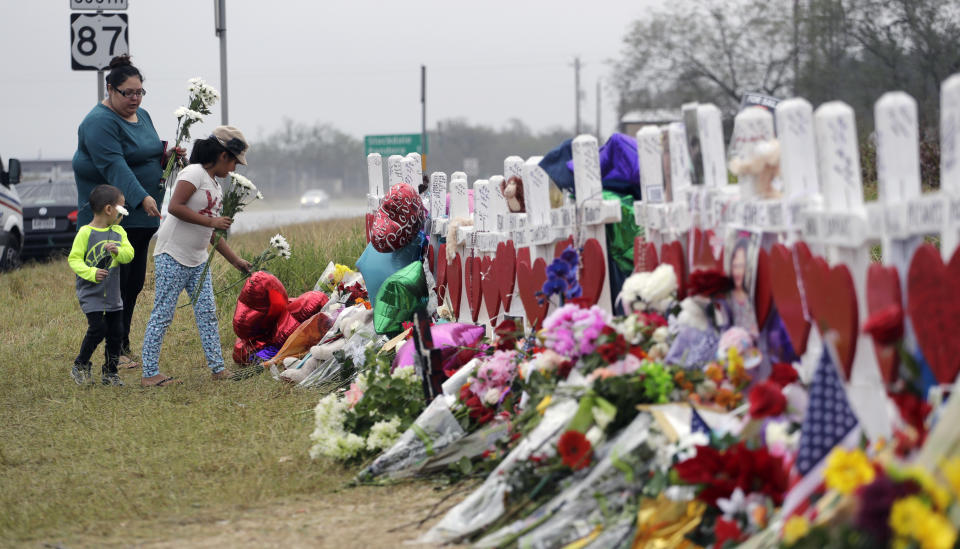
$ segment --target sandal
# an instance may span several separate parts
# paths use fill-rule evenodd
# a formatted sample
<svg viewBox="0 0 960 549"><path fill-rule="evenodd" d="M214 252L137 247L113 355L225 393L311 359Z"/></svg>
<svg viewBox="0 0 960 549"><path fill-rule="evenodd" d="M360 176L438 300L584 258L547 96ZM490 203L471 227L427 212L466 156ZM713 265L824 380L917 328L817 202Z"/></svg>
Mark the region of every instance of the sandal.
<svg viewBox="0 0 960 549"><path fill-rule="evenodd" d="M223 380L232 379L234 376L234 372L226 368L224 368L218 372L210 374L213 380Z"/></svg>
<svg viewBox="0 0 960 549"><path fill-rule="evenodd" d="M129 356L124 354L119 357L118 367L122 369L133 369L140 368L140 364Z"/></svg>
<svg viewBox="0 0 960 549"><path fill-rule="evenodd" d="M150 379L163 375L158 373L156 376L151 376L151 378L141 378L141 387L159 387L169 385L178 385L183 383L182 381L176 378L172 377L165 377L155 383L145 383L145 379Z"/></svg>

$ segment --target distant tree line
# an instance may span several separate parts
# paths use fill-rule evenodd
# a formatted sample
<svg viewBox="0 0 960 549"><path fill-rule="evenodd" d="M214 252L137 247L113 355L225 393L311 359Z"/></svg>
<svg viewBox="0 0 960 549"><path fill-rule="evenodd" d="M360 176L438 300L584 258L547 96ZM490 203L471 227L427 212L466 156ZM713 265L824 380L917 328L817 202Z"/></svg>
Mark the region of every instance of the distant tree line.
<svg viewBox="0 0 960 549"><path fill-rule="evenodd" d="M363 196L367 191L367 169L363 140L323 123L310 125L286 119L279 129L251 148L250 176L269 185L273 197L296 197L309 189L318 188L348 196ZM474 158L479 169L471 179L502 173L503 159L510 155L530 156L544 154L572 136L571 131L558 128L536 133L518 119L511 120L502 128L471 124L465 119L438 120L436 129L428 131L427 173L439 171L449 174L455 171L464 171L464 158Z"/></svg>
<svg viewBox="0 0 960 549"><path fill-rule="evenodd" d="M745 92L759 92L779 97L803 96L815 105L839 98L854 107L862 133L872 128L873 104L883 91L904 90L918 100L922 128L926 133L935 132L938 121L939 87L943 79L960 70L960 3L955 0L676 0L634 22L625 37L623 51L612 70L621 114L636 108L675 107L686 101L713 102L732 115Z"/></svg>

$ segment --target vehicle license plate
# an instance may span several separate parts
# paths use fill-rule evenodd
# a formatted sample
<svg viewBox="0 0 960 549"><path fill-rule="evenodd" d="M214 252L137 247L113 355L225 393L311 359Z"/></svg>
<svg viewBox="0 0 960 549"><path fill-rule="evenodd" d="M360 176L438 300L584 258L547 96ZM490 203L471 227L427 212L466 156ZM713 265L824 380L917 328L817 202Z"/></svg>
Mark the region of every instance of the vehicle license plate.
<svg viewBox="0 0 960 549"><path fill-rule="evenodd" d="M51 230L56 228L56 218L36 218L32 220L32 224L31 226L33 230Z"/></svg>

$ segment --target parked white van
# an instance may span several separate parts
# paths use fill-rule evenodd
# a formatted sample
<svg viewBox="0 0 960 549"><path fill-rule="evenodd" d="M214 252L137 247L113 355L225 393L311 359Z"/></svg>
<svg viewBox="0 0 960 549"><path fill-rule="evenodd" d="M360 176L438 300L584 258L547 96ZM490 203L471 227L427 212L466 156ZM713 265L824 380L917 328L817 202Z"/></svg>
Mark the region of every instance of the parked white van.
<svg viewBox="0 0 960 549"><path fill-rule="evenodd" d="M3 170L2 158L0 160L0 271L10 270L19 267L24 238L24 230L21 203L15 185L20 182L21 172L20 160L10 159L7 171Z"/></svg>

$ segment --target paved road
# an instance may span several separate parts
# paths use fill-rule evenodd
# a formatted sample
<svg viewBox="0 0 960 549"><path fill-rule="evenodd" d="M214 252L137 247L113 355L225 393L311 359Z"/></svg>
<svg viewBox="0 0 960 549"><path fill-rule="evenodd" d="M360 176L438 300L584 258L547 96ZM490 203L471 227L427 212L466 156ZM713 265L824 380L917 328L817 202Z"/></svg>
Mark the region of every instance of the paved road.
<svg viewBox="0 0 960 549"><path fill-rule="evenodd" d="M239 213L231 228L231 233L238 234L258 230L280 227L293 224L331 219L356 217L365 214L365 206L354 203L342 204L332 203L328 208L286 208L282 209L245 211Z"/></svg>

